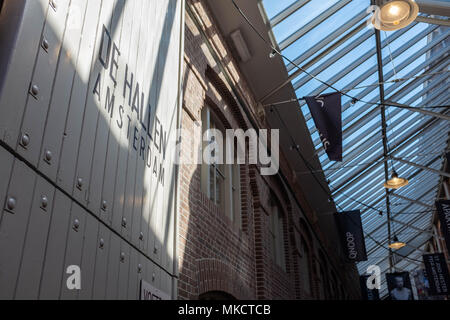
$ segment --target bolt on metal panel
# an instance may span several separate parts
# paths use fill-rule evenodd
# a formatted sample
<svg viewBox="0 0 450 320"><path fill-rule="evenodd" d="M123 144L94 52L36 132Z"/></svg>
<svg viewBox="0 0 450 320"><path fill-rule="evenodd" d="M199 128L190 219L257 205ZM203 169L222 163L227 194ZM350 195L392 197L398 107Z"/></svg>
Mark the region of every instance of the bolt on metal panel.
<svg viewBox="0 0 450 320"><path fill-rule="evenodd" d="M24 249L21 260L19 275L17 281L17 286L15 294L15 298L21 300L26 299L37 300L39 295L39 288L45 253L47 238L51 219L53 212L53 204L55 191L54 187L42 178L38 176L35 190L25 240Z"/></svg>
<svg viewBox="0 0 450 320"><path fill-rule="evenodd" d="M64 34L66 23L69 4L70 0L60 0L56 10L47 10L47 16L41 38L41 46L38 48L37 57L31 82L30 96L28 96L21 128L21 133L29 135L30 141L26 147L20 144L17 149L18 153L25 157L28 161L37 167L41 150L41 145L45 123L47 116L48 109L52 95L56 69L59 61L61 46L61 40ZM55 159L54 150L45 148L42 160L51 166ZM49 44L45 50L45 43Z"/></svg>
<svg viewBox="0 0 450 320"><path fill-rule="evenodd" d="M21 260L30 213L36 179L35 175L23 162L15 161L10 183L7 193L5 206L3 210L3 215L0 224L0 299L7 300L13 299L19 272Z"/></svg>
<svg viewBox="0 0 450 320"><path fill-rule="evenodd" d="M58 299L61 289L61 283L66 270L64 262L67 235L70 231L72 227L72 222L70 221L72 204L70 199L60 192L56 191L54 199L54 204L52 217L48 234L47 243L45 247L45 257L43 263L40 285L39 296L39 300L53 300Z"/></svg>

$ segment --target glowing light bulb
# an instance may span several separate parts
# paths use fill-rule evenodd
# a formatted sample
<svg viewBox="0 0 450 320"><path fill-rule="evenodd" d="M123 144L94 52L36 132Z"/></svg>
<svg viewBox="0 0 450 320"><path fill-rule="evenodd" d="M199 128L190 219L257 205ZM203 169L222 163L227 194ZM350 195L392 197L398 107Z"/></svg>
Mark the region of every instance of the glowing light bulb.
<svg viewBox="0 0 450 320"><path fill-rule="evenodd" d="M400 29L405 27L414 21L418 15L419 9L417 3L413 0L394 0L392 1L386 1L384 5L380 8L380 12L372 19L374 26L378 29L386 31L392 31Z"/></svg>
<svg viewBox="0 0 450 320"><path fill-rule="evenodd" d="M393 16L397 16L400 10L400 8L396 5L392 5L389 9L389 14Z"/></svg>

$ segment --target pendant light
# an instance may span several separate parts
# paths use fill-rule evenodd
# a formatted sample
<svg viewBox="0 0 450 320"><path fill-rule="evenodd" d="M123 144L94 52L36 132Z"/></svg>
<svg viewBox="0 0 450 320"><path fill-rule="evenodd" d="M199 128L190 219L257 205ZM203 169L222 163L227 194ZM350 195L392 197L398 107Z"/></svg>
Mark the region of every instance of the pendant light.
<svg viewBox="0 0 450 320"><path fill-rule="evenodd" d="M404 28L413 22L417 18L419 11L419 7L414 0L381 0L377 2L379 9L374 15L372 19L372 23L376 29L387 31L392 31Z"/></svg>
<svg viewBox="0 0 450 320"><path fill-rule="evenodd" d="M409 182L408 180L404 178L400 178L395 170L395 168L392 173L391 179L390 179L384 183L384 187L387 189L399 189L409 184Z"/></svg>
<svg viewBox="0 0 450 320"><path fill-rule="evenodd" d="M398 250L406 246L406 243L399 241L398 237L394 235L393 242L389 244L389 248L391 249Z"/></svg>

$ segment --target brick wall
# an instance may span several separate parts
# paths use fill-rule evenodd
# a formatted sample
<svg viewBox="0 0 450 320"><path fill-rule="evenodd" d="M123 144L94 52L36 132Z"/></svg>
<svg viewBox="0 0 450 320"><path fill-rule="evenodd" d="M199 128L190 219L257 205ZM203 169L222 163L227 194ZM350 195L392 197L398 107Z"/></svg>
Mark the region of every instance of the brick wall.
<svg viewBox="0 0 450 320"><path fill-rule="evenodd" d="M241 195L242 223L238 225L208 199L201 189L201 166L184 164L180 168L180 201L178 245L179 267L178 295L180 299L197 299L204 293L216 291L224 292L239 299L304 299L317 297L319 279L316 270L318 261L317 256L319 232L314 212L306 202L301 189L301 181L296 180L286 159L281 155L280 166L296 194L292 196L284 186L279 176L263 177L256 166L241 166ZM267 128L264 119L258 118L258 106L223 37L215 26L214 18L203 0L188 0L186 17L182 125L184 132L181 149L183 163L194 160L196 147L201 143L201 110L207 105L213 109L227 128L248 129L255 123L261 128ZM286 267L285 271L273 261L269 252L269 218L271 197L276 197L282 208ZM314 233L317 237L305 236L311 248L310 267L313 286L313 295L303 294L298 261L298 239L302 232ZM300 224L302 217L312 222L306 232ZM236 91L248 109L246 113L237 101ZM302 203L302 208L298 207L297 202Z"/></svg>

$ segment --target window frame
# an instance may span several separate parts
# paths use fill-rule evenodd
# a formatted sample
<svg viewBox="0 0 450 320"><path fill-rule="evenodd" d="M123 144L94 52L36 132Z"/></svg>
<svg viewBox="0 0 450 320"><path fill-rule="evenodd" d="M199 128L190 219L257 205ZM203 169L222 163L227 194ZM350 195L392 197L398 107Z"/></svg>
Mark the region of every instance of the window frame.
<svg viewBox="0 0 450 320"><path fill-rule="evenodd" d="M201 167L201 188L204 193L225 215L229 217L233 224L241 228L242 220L242 209L241 211L242 202L240 174L240 167L235 160L235 164L225 164L227 144L223 140L222 150L223 154L220 158L224 160L224 164L208 164L203 161ZM202 111L202 146L204 150L214 140L208 141L204 141L206 129L216 129L222 133L222 138L226 139L226 127L214 111L209 105L205 105ZM218 184L220 186L221 200L217 196ZM210 189L213 184L213 190ZM217 181L221 181L220 185ZM210 177L212 173L214 176Z"/></svg>
<svg viewBox="0 0 450 320"><path fill-rule="evenodd" d="M269 233L271 245L271 255L274 262L286 272L286 256L285 258L286 250L284 240L284 216L281 208L277 201L272 200L271 206L271 210L269 220Z"/></svg>

